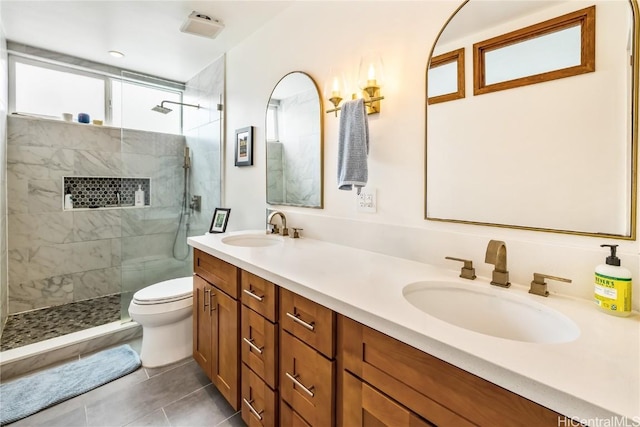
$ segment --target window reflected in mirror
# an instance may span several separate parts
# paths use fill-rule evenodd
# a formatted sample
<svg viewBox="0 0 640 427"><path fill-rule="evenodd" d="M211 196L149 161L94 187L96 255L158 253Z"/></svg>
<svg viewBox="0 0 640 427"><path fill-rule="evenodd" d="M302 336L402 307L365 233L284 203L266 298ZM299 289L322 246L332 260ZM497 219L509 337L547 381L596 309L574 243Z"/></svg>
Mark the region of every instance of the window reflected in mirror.
<svg viewBox="0 0 640 427"><path fill-rule="evenodd" d="M595 6L581 10L505 34L474 44L474 91L475 95L558 79L595 71Z"/></svg>
<svg viewBox="0 0 640 427"><path fill-rule="evenodd" d="M464 78L465 74L464 61L464 48L456 50L433 57L430 63L428 74L428 104L432 104L465 98L465 83Z"/></svg>

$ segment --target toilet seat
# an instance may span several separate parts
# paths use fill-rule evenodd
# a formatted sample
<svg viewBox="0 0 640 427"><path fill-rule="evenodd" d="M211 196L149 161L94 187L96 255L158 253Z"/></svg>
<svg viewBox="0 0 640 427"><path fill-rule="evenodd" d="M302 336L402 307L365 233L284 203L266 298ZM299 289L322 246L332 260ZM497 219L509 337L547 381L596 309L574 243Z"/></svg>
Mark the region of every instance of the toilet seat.
<svg viewBox="0 0 640 427"><path fill-rule="evenodd" d="M193 281L192 277L184 277L160 282L152 285L138 291L134 294L132 302L139 305L153 305L164 304L192 298L193 292Z"/></svg>

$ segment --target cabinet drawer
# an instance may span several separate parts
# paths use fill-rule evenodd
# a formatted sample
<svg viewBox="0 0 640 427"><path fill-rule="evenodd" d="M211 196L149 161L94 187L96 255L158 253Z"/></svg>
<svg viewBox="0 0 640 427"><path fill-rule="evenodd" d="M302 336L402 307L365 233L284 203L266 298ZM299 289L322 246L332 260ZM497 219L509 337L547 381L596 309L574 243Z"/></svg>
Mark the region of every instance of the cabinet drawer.
<svg viewBox="0 0 640 427"><path fill-rule="evenodd" d="M280 427L312 427L294 411L291 408L288 404L281 400L280 407Z"/></svg>
<svg viewBox="0 0 640 427"><path fill-rule="evenodd" d="M226 293L237 300L239 291L238 268L230 264L204 252L194 248L194 272Z"/></svg>
<svg viewBox="0 0 640 427"><path fill-rule="evenodd" d="M277 326L247 307L243 305L241 310L242 316L241 352L242 356L242 361L248 366L272 388L277 388L278 335Z"/></svg>
<svg viewBox="0 0 640 427"><path fill-rule="evenodd" d="M332 360L335 356L335 333L336 320L335 313L331 310L306 298L298 295L283 288L280 288L280 304L281 308L280 321L282 328L314 348Z"/></svg>
<svg viewBox="0 0 640 427"><path fill-rule="evenodd" d="M464 419L472 421L469 425L487 426L504 425L557 425L559 414L507 390L390 337L343 316L339 316L339 329L341 356L345 369L426 419L438 425L465 425L459 420ZM458 417L452 421L452 413Z"/></svg>
<svg viewBox="0 0 640 427"><path fill-rule="evenodd" d="M361 426L365 427L372 426L405 427L433 427L433 424L429 423L372 387L347 372L343 370L343 395L348 404L343 405L343 422L345 426ZM450 425L461 426L470 425L464 420L452 420Z"/></svg>
<svg viewBox="0 0 640 427"><path fill-rule="evenodd" d="M257 427L261 426L270 427L277 425L277 417L278 401L276 393L272 390L256 375L247 367L243 364L242 371L242 390L241 394L242 414L242 418L245 424L250 427Z"/></svg>
<svg viewBox="0 0 640 427"><path fill-rule="evenodd" d="M277 323L277 305L278 287L272 283L248 272L242 270L241 275L241 299L243 304L249 307L274 323Z"/></svg>
<svg viewBox="0 0 640 427"><path fill-rule="evenodd" d="M281 331L281 338L280 389L281 397L310 425L320 427L334 426L334 403L333 394L335 379L335 362L328 359L287 332Z"/></svg>

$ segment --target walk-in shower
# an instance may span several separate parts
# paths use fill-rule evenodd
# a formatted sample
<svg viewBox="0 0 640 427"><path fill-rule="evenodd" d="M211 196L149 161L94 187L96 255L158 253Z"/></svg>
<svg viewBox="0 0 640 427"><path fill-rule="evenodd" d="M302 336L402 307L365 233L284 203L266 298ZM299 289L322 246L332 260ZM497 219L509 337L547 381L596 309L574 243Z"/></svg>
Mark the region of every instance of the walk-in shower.
<svg viewBox="0 0 640 427"><path fill-rule="evenodd" d="M160 98L146 95L166 87L167 82L123 71L118 92L120 99L111 105L121 113L121 121L111 126L79 125L58 120L9 115L7 119L9 152L6 161L8 179L34 189L26 193L9 189L7 196L8 248L8 320L2 332L0 361L3 373L9 372L6 362L12 358L37 357L48 364L56 358L35 356L46 350L69 358L69 345L86 346L88 335L112 342L116 335L134 333L137 329L127 313L133 293L147 286L174 278L189 276L192 272L191 250L186 241L188 236L203 235L209 228L213 211L221 205L221 177L223 129L223 112L220 108L209 111L207 106L220 104L224 98L224 58L220 58L188 82L170 88ZM123 198L139 188L140 180L146 197L144 206L125 206L116 202L90 204L64 209L65 179L80 180L89 187L85 196L117 200L118 190ZM168 114L172 104L186 107L180 115ZM152 127L135 127L134 121L146 120ZM161 101L159 114L147 107ZM12 322L17 327L14 334L8 332Z"/></svg>

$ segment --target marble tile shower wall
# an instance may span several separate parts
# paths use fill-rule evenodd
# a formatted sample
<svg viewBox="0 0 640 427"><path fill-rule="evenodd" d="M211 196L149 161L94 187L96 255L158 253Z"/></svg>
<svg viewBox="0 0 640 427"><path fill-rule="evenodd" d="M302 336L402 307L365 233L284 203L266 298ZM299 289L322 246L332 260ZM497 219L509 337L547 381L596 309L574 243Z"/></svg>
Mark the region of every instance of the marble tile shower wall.
<svg viewBox="0 0 640 427"><path fill-rule="evenodd" d="M8 202L9 314L126 291L133 291L153 282L158 276L179 275L184 271L184 263L173 263L171 251L181 199L183 136L171 135L12 116L8 118L7 176ZM152 181L151 208L75 211L62 211L62 176L111 176L150 177Z"/></svg>
<svg viewBox="0 0 640 427"><path fill-rule="evenodd" d="M280 138L283 143L282 159L283 163L283 191L285 203L297 205L318 205L320 201L320 182L316 177L320 176L320 152L314 142L320 139L320 122L317 118L318 105L317 94L314 90L300 93L281 100L280 106L284 122L288 125L280 129Z"/></svg>

